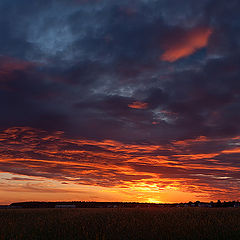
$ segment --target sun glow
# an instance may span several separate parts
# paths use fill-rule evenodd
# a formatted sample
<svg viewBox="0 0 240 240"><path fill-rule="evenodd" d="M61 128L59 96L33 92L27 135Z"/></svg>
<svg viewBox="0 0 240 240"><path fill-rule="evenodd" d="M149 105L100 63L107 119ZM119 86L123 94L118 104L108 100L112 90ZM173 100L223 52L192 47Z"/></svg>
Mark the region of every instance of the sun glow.
<svg viewBox="0 0 240 240"><path fill-rule="evenodd" d="M162 203L162 202L154 198L148 198L147 202L152 203Z"/></svg>

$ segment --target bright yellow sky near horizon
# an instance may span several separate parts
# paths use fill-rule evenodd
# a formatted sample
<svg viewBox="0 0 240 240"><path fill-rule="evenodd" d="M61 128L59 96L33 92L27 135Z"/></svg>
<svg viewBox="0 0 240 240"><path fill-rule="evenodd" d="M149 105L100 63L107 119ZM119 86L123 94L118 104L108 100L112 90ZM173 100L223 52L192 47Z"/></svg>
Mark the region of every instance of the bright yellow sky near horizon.
<svg viewBox="0 0 240 240"><path fill-rule="evenodd" d="M141 184L127 188L113 187L105 187L85 185L75 184L61 184L59 181L36 178L32 181L20 180L7 180L13 178L23 178L23 176L19 175L4 173L0 173L0 204L9 204L14 202L35 201L94 201L125 202L139 202L162 203L169 203L184 202L202 200L206 200L204 196L200 197L193 193L184 192L176 188L170 188L160 191L154 186L142 187Z"/></svg>

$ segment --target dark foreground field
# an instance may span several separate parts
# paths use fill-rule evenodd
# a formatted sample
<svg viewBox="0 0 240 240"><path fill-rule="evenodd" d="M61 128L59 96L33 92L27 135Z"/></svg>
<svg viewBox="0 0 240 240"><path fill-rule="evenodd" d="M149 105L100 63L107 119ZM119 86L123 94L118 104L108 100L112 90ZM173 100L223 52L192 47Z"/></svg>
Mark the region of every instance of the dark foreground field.
<svg viewBox="0 0 240 240"><path fill-rule="evenodd" d="M240 209L220 209L180 208L164 208L160 209L35 209L30 209L0 210L0 240L36 240L40 239L45 240L70 240L81 239L85 240L92 239L131 240L137 239L138 240L144 239L148 240L155 239L179 239L183 240L191 239L196 240L201 239L205 240L210 239L214 240L223 239L229 240L240 239Z"/></svg>

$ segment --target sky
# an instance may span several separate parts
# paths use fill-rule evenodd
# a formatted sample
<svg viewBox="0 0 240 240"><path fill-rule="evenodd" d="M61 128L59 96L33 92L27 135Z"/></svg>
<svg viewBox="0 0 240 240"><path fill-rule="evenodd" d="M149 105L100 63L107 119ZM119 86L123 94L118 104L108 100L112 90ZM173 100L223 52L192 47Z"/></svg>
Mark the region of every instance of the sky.
<svg viewBox="0 0 240 240"><path fill-rule="evenodd" d="M230 200L239 200L240 196L240 24L239 18L240 0L203 0L199 1L187 0L72 0L0 0L0 200L0 204L23 201L115 201L138 202L174 202Z"/></svg>

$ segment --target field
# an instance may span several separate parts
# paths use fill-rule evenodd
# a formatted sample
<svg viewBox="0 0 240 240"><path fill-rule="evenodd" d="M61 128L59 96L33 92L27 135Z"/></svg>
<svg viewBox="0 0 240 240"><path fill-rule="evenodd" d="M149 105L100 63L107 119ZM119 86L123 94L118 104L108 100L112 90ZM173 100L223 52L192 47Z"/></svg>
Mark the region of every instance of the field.
<svg viewBox="0 0 240 240"><path fill-rule="evenodd" d="M229 208L225 209L189 208L152 208L148 209L8 209L0 210L0 240L82 240L105 240L109 239L114 240L132 240L171 239L186 240L190 239L195 240L201 239L206 240L210 239L214 240L223 239L229 240L240 239L240 209Z"/></svg>

